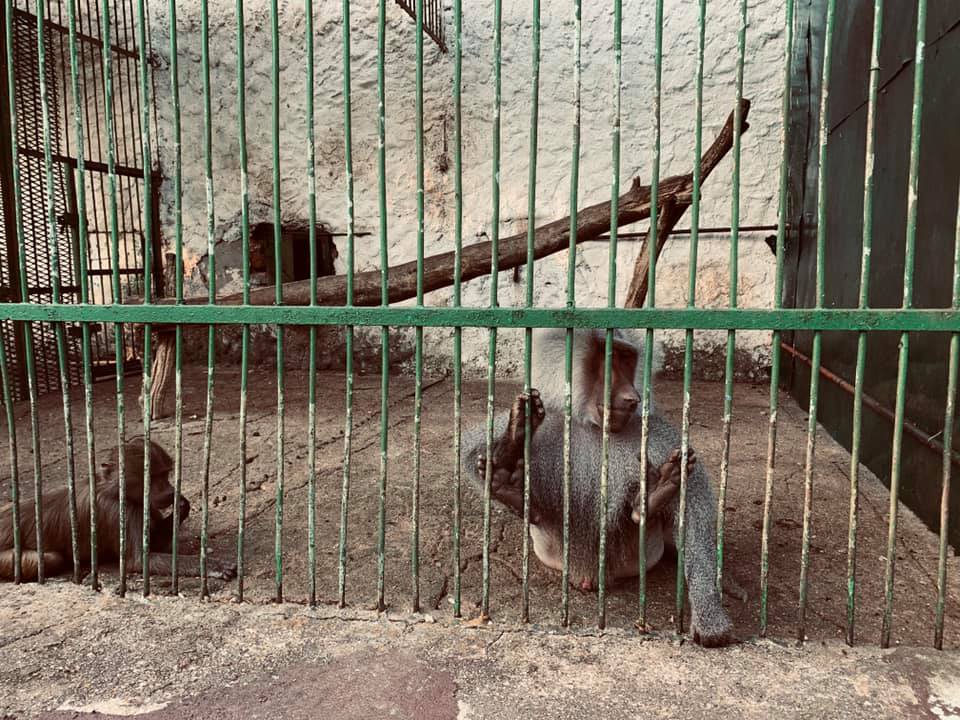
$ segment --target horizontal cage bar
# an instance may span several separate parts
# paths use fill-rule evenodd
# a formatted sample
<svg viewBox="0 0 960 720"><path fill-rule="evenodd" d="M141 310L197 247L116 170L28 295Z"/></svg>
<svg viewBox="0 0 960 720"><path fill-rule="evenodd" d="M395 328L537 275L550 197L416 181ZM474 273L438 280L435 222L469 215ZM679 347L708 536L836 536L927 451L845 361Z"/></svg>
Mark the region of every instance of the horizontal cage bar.
<svg viewBox="0 0 960 720"><path fill-rule="evenodd" d="M943 309L741 309L675 308L557 308L375 307L170 305L67 305L12 303L3 305L0 320L55 322L94 322L172 324L223 324L339 325L437 327L587 328L725 330L783 330L960 332L960 312Z"/></svg>

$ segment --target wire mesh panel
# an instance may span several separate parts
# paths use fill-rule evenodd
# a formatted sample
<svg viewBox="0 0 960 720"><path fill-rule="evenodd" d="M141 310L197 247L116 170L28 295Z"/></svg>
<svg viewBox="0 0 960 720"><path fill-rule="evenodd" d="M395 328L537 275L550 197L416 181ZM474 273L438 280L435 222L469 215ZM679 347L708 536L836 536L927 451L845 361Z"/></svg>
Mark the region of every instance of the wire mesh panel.
<svg viewBox="0 0 960 720"><path fill-rule="evenodd" d="M27 302L48 303L53 301L51 282L51 253L45 203L45 175L43 155L43 117L41 109L37 28L35 16L16 9L13 15L13 52L15 60L15 93L18 100L18 165L23 193L42 201L24 204L22 213L23 233L27 261L26 272ZM67 183L70 179L62 164L54 167L54 211L60 223L57 232L61 276L63 280L64 302L75 302L77 290L74 261L76 254L70 229ZM37 387L41 394L58 389L60 381L56 360L54 330L51 325L40 322L33 331L34 352L37 358ZM80 381L78 337L70 332L68 344L68 382L75 383ZM58 80L52 66L48 64L44 78L53 100L53 106L58 107ZM49 119L54 137L61 134L60 112L52 112ZM45 32L44 42L49 45L55 36L52 32ZM26 392L21 383L20 393Z"/></svg>
<svg viewBox="0 0 960 720"><path fill-rule="evenodd" d="M103 51L100 8L93 2L78 3L76 42L79 65L77 107L72 96L66 2L46 0L44 23L45 78L52 149L55 214L59 224L62 303L79 301L81 275L90 279L91 303L114 303L110 279L112 268L109 237L106 150L107 105L102 77ZM144 214L155 212L154 202L146 202L143 193L143 170L138 150L142 133L134 2L114 3L112 19L116 41L110 49L119 70L112 108L118 148L117 182L121 240L119 258L122 296L143 294L145 242L159 243L159 237L146 238L144 231ZM34 302L50 303L50 252L46 227L43 127L39 77L36 6L26 0L17 0L12 11L15 92L18 134L18 156L22 194L34 201L23 203L23 224L28 276L27 285ZM40 394L58 388L53 328L42 324L34 332ZM91 326L94 376L111 376L114 371L115 355L112 336L103 325ZM80 328L75 325L68 330L69 383L80 382ZM79 255L77 187L84 187L89 248L85 258ZM124 333L122 355L127 371L141 367L132 329ZM84 119L82 137L70 121L77 110ZM78 155L81 150L85 159L84 182L78 182ZM14 226L11 216L3 232L9 237ZM23 377L17 386L18 398L26 391ZM10 187L12 177L7 173L0 181Z"/></svg>

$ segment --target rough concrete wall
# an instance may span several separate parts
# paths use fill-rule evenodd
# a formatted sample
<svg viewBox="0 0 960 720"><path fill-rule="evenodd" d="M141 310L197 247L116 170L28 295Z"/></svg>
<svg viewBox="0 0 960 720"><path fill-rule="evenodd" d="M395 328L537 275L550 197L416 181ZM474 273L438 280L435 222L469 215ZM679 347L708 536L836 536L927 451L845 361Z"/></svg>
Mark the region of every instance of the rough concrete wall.
<svg viewBox="0 0 960 720"><path fill-rule="evenodd" d="M782 0L757 0L750 5L745 93L754 103L743 144L741 215L743 225L775 224L783 31ZM415 258L416 223L414 29L413 21L391 2L387 9L387 172L390 263ZM544 0L536 224L568 214L572 121L572 13L568 2ZM492 2L479 0L468 5L463 20L463 132L464 244L491 234ZM501 237L526 228L530 92L531 15L526 3L506 3L503 14ZM378 268L376 33L376 2L352 2L353 148L357 230L375 233L356 242L357 271ZM240 237L235 22L233 0L209 0L216 237L224 252ZM189 294L206 294L206 204L202 157L203 114L199 8L182 2L178 17L184 172L185 267ZM315 3L317 218L336 232L346 228L342 124L341 18L334 3ZM612 11L602 3L584 3L580 205L601 201L610 195L610 136L613 82ZM454 217L452 58L425 42L426 253L452 249ZM665 9L662 176L690 171L694 158L694 93L697 35L697 4L673 1ZM637 175L648 182L652 157L653 0L624 1L622 133L622 184ZM303 10L297 2L281 2L281 213L285 223L307 217ZM247 128L251 222L271 220L270 22L266 0L246 2ZM705 145L712 139L733 107L738 1L714 0L708 7L703 109ZM773 292L773 258L760 233L741 236L739 302L746 306L769 306ZM724 235L701 235L696 302L707 307L727 305L729 243ZM159 57L157 76L160 156L166 175L171 173L172 148L168 64L169 22L162 4L153 6L153 50ZM607 244L589 243L578 252L576 284L577 304L593 307L607 302ZM689 245L685 235L673 238L659 264L657 302L664 306L685 304ZM732 162L728 156L703 188L701 226L729 225ZM563 305L566 252L538 261L534 286L537 306ZM747 373L764 365L769 349L768 333L741 332L737 342ZM464 359L469 367L485 365L486 331L464 332ZM622 302L639 242L622 242L618 259L618 302ZM440 329L426 333L430 362L449 364L451 332ZM500 342L503 372L517 369L522 333L503 331ZM503 306L522 305L525 287L506 272L500 278L499 302ZM480 278L464 286L464 305L487 305L490 278ZM161 215L165 242L172 243L173 195L170 181L164 183ZM696 334L698 354L707 358L725 343L725 332ZM219 278L222 292L240 291L239 266ZM658 333L668 357L682 342L682 333ZM451 292L438 291L426 296L429 305L447 305ZM343 238L339 238L338 272L345 268Z"/></svg>

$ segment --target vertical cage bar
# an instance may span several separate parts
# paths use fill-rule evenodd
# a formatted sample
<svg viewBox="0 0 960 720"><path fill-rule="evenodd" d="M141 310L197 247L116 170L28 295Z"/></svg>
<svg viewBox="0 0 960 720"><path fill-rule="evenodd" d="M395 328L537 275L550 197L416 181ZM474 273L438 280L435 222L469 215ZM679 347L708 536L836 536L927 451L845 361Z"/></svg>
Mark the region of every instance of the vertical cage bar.
<svg viewBox="0 0 960 720"><path fill-rule="evenodd" d="M415 139L417 195L417 258L416 303L418 307L423 307L424 287L424 168L423 121L423 0L416 0L416 59L415 82L416 91L415 126ZM420 480L421 470L421 436L423 357L423 327L418 325L415 329L415 389L414 412L414 447L411 510L411 602L412 612L420 612L419 549Z"/></svg>
<svg viewBox="0 0 960 720"><path fill-rule="evenodd" d="M141 121L143 126L141 130L143 178L144 266L144 304L152 303L153 263L153 248L151 240L153 236L152 197L152 165L150 124L151 88L149 77L146 0L138 0L137 7L139 79ZM152 377L151 324L144 324L143 382L143 433L144 448L143 505L144 509L142 549L143 594L147 595L150 591L149 551L150 545L150 487L151 465ZM206 502L204 502L204 518L206 515ZM214 261L211 256L211 270Z"/></svg>
<svg viewBox="0 0 960 720"><path fill-rule="evenodd" d="M775 464L781 354L781 331L773 331L772 342L767 460L766 466L761 537L760 582L760 612L759 633L761 637L766 637L768 613L769 545ZM788 126L790 115L791 65L793 45L794 0L785 0L785 39L781 120L781 158L778 197L778 228L776 244L776 262L773 306L776 310L782 308L784 256L787 216L787 184L789 171L788 158Z"/></svg>
<svg viewBox="0 0 960 720"><path fill-rule="evenodd" d="M688 476L687 459L689 451L689 438L693 352L693 329L687 329L685 335L681 440L681 461L677 537L676 609L675 620L677 633L683 633L683 615L685 600L686 517ZM703 91L703 72L705 45L706 0L700 0L698 12L698 38L695 95L695 146L692 182L691 227L688 268L688 285L687 308L695 308L698 243L699 235L702 139Z"/></svg>
<svg viewBox="0 0 960 720"><path fill-rule="evenodd" d="M111 278L112 304L122 304L120 277L118 207L116 160L116 138L113 106L113 85L114 77L111 46L111 29L110 0L102 0L101 11L101 36L103 43L103 72L106 124L109 207ZM134 550L127 547L126 472L124 447L125 443L124 354L124 332L122 323L118 322L114 325L118 458L118 482L119 585L118 592L121 597L125 595L128 557Z"/></svg>
<svg viewBox="0 0 960 720"><path fill-rule="evenodd" d="M575 284L579 171L581 99L581 0L574 0L574 53L573 66L574 82L573 101L574 111L569 206L570 220L567 273L566 307L575 308ZM569 327L566 332L565 353L565 386L563 444L562 506L563 510L562 531L562 625L569 625L569 586L571 455L572 379L573 329Z"/></svg>
<svg viewBox="0 0 960 720"><path fill-rule="evenodd" d="M946 598L946 586L949 516L949 503L951 487L951 471L953 427L960 360L960 334L954 332L951 337L948 366L948 378L943 437L943 459L938 558L937 588L938 588L935 620L934 647L941 651L943 644L944 621ZM952 299L952 307L955 311L960 310L960 194L958 194Z"/></svg>
<svg viewBox="0 0 960 720"><path fill-rule="evenodd" d="M612 309L616 306L617 278L617 256L619 193L622 73L622 0L614 0L614 33L613 42L615 69L614 74L615 93L612 125L610 226L608 253L608 290L607 307ZM604 630L606 622L606 571L609 465L610 407L612 387L612 365L613 331L607 328L605 338L604 379L602 440L602 456L600 482L600 504L598 582L598 627Z"/></svg>
<svg viewBox="0 0 960 720"><path fill-rule="evenodd" d="M306 63L305 94L308 200L308 230L310 281L310 306L316 305L316 276L317 272L316 233L316 188L315 165L313 5L312 0L304 0ZM316 561L316 350L317 328L312 325L309 330L308 395L308 506L308 602L311 607L316 605L317 592ZM342 492L346 495L346 486L349 475L347 454L344 459L344 486ZM345 9L343 32L346 38L349 34L348 9ZM345 522L342 516L345 502L341 502L341 540L345 534ZM344 80L345 104L349 103L349 84ZM345 433L345 443L349 444L350 426L348 422ZM350 387L348 393L346 412L349 418L350 410ZM349 158L349 146L345 144L345 157ZM344 73L346 73L348 54L344 59ZM345 129L347 121L345 114Z"/></svg>
<svg viewBox="0 0 960 720"><path fill-rule="evenodd" d="M240 176L240 183L243 299L243 305L249 305L250 293L250 246L248 164L246 135L245 72L245 33L243 0L236 0L235 12L237 45L237 122ZM247 461L247 419L250 329L248 324L242 326L239 423L240 465L237 546L237 599L242 603L244 595Z"/></svg>
<svg viewBox="0 0 960 720"><path fill-rule="evenodd" d="M203 103L204 163L206 198L207 269L208 303L212 306L216 301L216 278L215 233L216 225L212 150L212 124L209 35L209 0L201 0L201 51ZM207 329L207 367L202 468L201 525L200 559L201 597L205 598L209 596L207 572L207 563L209 548L209 487L212 445L214 402L215 326L211 323Z"/></svg>
<svg viewBox="0 0 960 720"><path fill-rule="evenodd" d="M453 307L461 307L461 267L462 245L463 203L462 174L462 130L461 126L462 106L461 87L462 65L462 0L454 0L454 78L453 82L454 110L455 218L454 241L455 246ZM454 617L459 618L461 614L461 502L462 410L462 328L457 326L454 330L453 351L454 416L454 467L453 490L453 575L454 579L453 608Z"/></svg>
<svg viewBox="0 0 960 720"><path fill-rule="evenodd" d="M346 297L347 307L354 306L354 261L355 223L352 148L351 65L351 30L349 0L343 0L342 6L343 26L343 58L344 134L346 185L347 233L347 274ZM341 494L338 581L338 595L340 608L346 605L345 593L347 544L347 526L352 444L354 371L353 364L353 348L354 330L352 325L345 328L346 378L346 411L344 437L343 478ZM311 302L316 302L314 281L312 288Z"/></svg>
<svg viewBox="0 0 960 720"><path fill-rule="evenodd" d="M80 269L77 280L80 288L80 303L87 304L90 298L88 267L89 263L89 240L87 223L84 127L79 79L78 43L76 17L76 0L67 0L70 66L70 81L75 125L77 170L75 175L77 186L76 200L79 253L78 265ZM93 383L91 341L91 331L89 323L81 323L84 394L84 410L86 445L86 469L88 486L89 502L90 572L92 587L98 588L99 584L96 486L96 457L93 415Z"/></svg>
<svg viewBox="0 0 960 720"><path fill-rule="evenodd" d="M925 51L927 0L918 0L911 129L910 156L907 205L907 219L904 260L903 309L911 309L913 301L913 281L918 214L918 192L921 128L923 109L923 86L925 66ZM894 427L892 446L891 471L889 501L889 517L885 574L885 602L881 633L881 647L886 649L890 645L894 597L894 587L899 491L901 475L901 457L909 351L909 333L903 332L900 340Z"/></svg>
<svg viewBox="0 0 960 720"><path fill-rule="evenodd" d="M385 82L386 0L378 0L378 47L377 70L378 110L378 192L381 298L381 307L389 305L387 215L385 127ZM380 467L378 487L378 526L377 549L378 558L377 581L377 610L385 610L385 559L386 497L388 464L389 380L389 326L381 326L381 358Z"/></svg>
<svg viewBox="0 0 960 720"><path fill-rule="evenodd" d="M819 124L819 158L817 188L818 207L817 216L815 276L815 309L822 309L825 295L824 284L824 263L826 236L828 186L827 175L829 132L828 119L836 0L828 0L822 69ZM818 400L822 347L822 332L814 330L811 360L811 368L804 478L804 489L797 635L799 642L803 643L806 637L805 628L806 617L812 512L813 482L818 412Z"/></svg>
<svg viewBox="0 0 960 720"><path fill-rule="evenodd" d="M498 307L498 267L500 207L500 123L501 101L501 56L502 34L501 28L502 8L501 0L494 0L494 26L493 30L494 52L493 78L494 86L494 104L492 128L492 207L491 232L490 307ZM493 468L492 455L495 396L497 328L492 326L489 331L486 418L486 458L483 499L482 595L481 606L481 617L485 618L489 616L491 510L491 487Z"/></svg>
<svg viewBox="0 0 960 720"><path fill-rule="evenodd" d="M62 303L58 223L56 214L53 155L50 114L50 100L47 81L46 33L45 0L37 0L35 4L37 39L37 53L44 161L46 214L49 248L51 293L53 304ZM65 440L66 482L68 497L68 514L73 572L73 582L79 584L81 580L78 519L77 514L72 409L65 329L63 322L56 322L54 328L60 388L62 397Z"/></svg>
<svg viewBox="0 0 960 720"><path fill-rule="evenodd" d="M880 49L883 25L884 0L875 0L867 107L864 182L864 200L860 280L858 307L864 309L868 308L870 265L872 242L876 127L877 101L880 71ZM861 438L864 376L866 358L867 334L860 330L858 337L854 390L851 446L850 487L847 562L847 593L845 638L848 645L853 645L856 607L856 569L859 492L860 448Z"/></svg>
<svg viewBox="0 0 960 720"><path fill-rule="evenodd" d="M271 35L272 135L273 235L274 239L275 287L275 306L283 305L281 212L279 143L280 121L280 60L278 6L278 0L271 0L270 12L271 18ZM276 330L277 334L276 351L277 377L277 455L276 470L277 474L275 524L275 576L276 602L283 602L283 572L282 541L285 468L284 464L285 424L284 420L285 404L284 369L284 327L278 323Z"/></svg>
<svg viewBox="0 0 960 720"><path fill-rule="evenodd" d="M527 246L525 277L525 304L528 308L533 306L534 252L536 215L536 198L540 73L540 19L541 15L540 0L533 0L532 8L531 112L528 169ZM530 484L532 417L529 411L525 415L524 450L523 525L522 550L522 591L521 610L522 622L529 622L529 561L530 539ZM532 328L526 328L524 334L524 357L523 361L524 393L529 397L531 392L532 356Z"/></svg>
<svg viewBox="0 0 960 720"><path fill-rule="evenodd" d="M736 99L734 112L732 189L731 198L731 227L729 265L729 308L738 307L740 208L742 106L747 20L747 0L741 0L739 11L740 21L738 33L738 43L735 87ZM734 386L734 365L736 342L736 330L729 330L727 334L724 385L724 398L722 422L722 444L717 507L716 563L716 587L722 594L726 500L728 484Z"/></svg>
<svg viewBox="0 0 960 720"><path fill-rule="evenodd" d="M14 205L17 245L18 249L19 287L21 300L25 302L29 299L26 265L22 187L19 171L17 106L14 67L15 62L12 0L5 0L6 63L8 90L8 108L10 120L10 139L12 174L11 178L15 201ZM28 389L31 423L31 447L33 458L34 490L34 506L36 529L37 571L37 582L42 584L45 580L42 522L42 490L43 486L38 413L37 380L33 342L33 329L31 323L23 322L24 344L24 363Z"/></svg>
<svg viewBox="0 0 960 720"><path fill-rule="evenodd" d="M11 474L10 491L13 554L13 580L15 584L20 584L22 576L22 540L20 532L20 506L18 448L14 409L13 405L14 401L8 368L5 344L0 341L0 380L2 388L8 439L8 448L10 455L10 470Z"/></svg>
<svg viewBox="0 0 960 720"><path fill-rule="evenodd" d="M182 211L182 161L177 24L176 0L169 0L168 9L170 20L170 88L173 117L172 127L173 137L174 244L175 252L175 299L178 305L183 303L183 234ZM183 402L182 369L183 327L178 323L175 328L175 400L174 479L175 501L173 507L171 549L172 555L171 579L173 595L179 594L179 525L181 521L179 498L181 494L183 469L183 437L182 422ZM242 468L246 463L240 462Z"/></svg>
<svg viewBox="0 0 960 720"><path fill-rule="evenodd" d="M646 587L646 542L647 508L646 504L649 427L649 418L652 404L653 356L654 331L648 327L645 332L643 367L643 382L641 402L641 447L639 461L640 471L638 541L638 625L641 632L645 632L647 603ZM658 242L658 227L659 205L658 200L661 151L662 44L663 32L663 0L657 0L655 10L654 81L653 111L654 135L651 175L651 207L648 232L646 241L654 251L649 253L648 286L645 307L655 308L656 274L656 249Z"/></svg>

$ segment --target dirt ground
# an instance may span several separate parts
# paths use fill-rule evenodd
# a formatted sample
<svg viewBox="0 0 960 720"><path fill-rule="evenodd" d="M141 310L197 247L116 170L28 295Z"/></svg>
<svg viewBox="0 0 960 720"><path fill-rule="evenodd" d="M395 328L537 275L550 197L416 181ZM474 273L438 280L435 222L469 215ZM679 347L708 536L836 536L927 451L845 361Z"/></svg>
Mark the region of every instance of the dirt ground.
<svg viewBox="0 0 960 720"><path fill-rule="evenodd" d="M726 571L748 594L747 603L729 596L725 600L741 638L758 634L760 529L767 434L768 386L740 384L735 389L735 411L726 516ZM426 380L423 401L420 554L421 609L441 621L452 618L451 515L452 381L441 377ZM845 619L846 557L849 455L823 431L818 435L807 635L813 639L842 639ZM789 397L781 397L770 563L769 636L795 638L800 556L806 416ZM267 603L274 597L274 536L276 457L276 392L273 368L257 368L250 376L245 600ZM355 382L354 424L348 528L347 599L351 608L371 608L376 598L380 397L378 376L358 376ZM386 603L394 610L410 611L411 583L410 558L413 424L413 383L407 376L390 376L387 518ZM337 591L337 556L342 468L345 382L342 373L321 373L318 384L318 596L322 604L334 604ZM286 379L286 489L284 511L284 592L287 602L307 601L307 427L306 372L290 370ZM923 646L932 642L936 586L937 538L908 510L901 506L893 638L896 643ZM216 368L210 521L212 552L228 556L235 553L238 509L239 371L232 367ZM878 642L882 610L888 493L878 480L864 468L859 538L857 632L862 643ZM520 621L522 523L505 510L494 510L491 561L491 616L500 623ZM195 504L184 533L186 551L198 548L204 410L203 369L193 367L186 372L184 407L184 492ZM476 617L481 595L482 502L479 492L465 480L463 490L463 616ZM694 388L692 443L715 479L719 468L722 385L700 382ZM65 463L61 398L56 394L40 399L43 473L47 488L64 481ZM531 623L554 627L559 621L560 584L558 575L530 559ZM649 621L655 630L672 630L675 587L675 563L666 560L651 571L648 581ZM95 422L100 452L116 440L114 383L96 385ZM630 628L636 619L637 582L611 587L607 609L609 627ZM957 562L951 557L945 646L960 646ZM574 630L596 627L596 594L571 591L571 620ZM28 406L17 406L23 492L29 498L32 491ZM464 427L484 419L485 382L464 383ZM658 380L655 397L662 412L679 422L681 387L676 381ZM127 379L127 433L140 432L139 378ZM84 451L81 392L76 391L73 405L78 459ZM174 429L171 421L154 423L153 437L172 450ZM211 581L214 601L229 601L236 585ZM497 385L497 405L506 407L517 387L504 381ZM8 456L3 442L0 492L8 493ZM180 587L183 595L197 596L198 582L186 579ZM153 592L169 592L169 579L156 577ZM107 586L117 582L108 572Z"/></svg>
<svg viewBox="0 0 960 720"><path fill-rule="evenodd" d="M849 648L835 641L808 643L802 648L770 641L754 641L716 651L669 639L640 640L634 632L612 629L604 635L524 629L500 622L483 628L463 628L394 610L378 616L366 610L245 603L241 605L156 595L145 601L133 593L125 599L58 582L42 589L35 585L7 586L0 595L0 718L86 719L135 715L154 720L356 720L387 717L413 720L632 719L637 717L682 720L735 717L750 720L774 718L894 720L960 718L960 653L901 647L884 652L869 646Z"/></svg>

